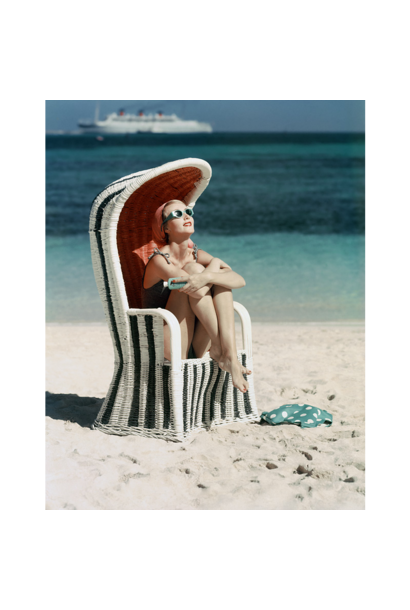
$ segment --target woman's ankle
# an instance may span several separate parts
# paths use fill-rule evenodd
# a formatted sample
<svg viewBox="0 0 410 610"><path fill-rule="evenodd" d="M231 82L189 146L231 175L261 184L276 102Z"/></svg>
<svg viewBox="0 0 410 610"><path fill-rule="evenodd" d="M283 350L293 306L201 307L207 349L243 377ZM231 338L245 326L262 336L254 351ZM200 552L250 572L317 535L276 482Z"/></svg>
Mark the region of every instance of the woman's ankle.
<svg viewBox="0 0 410 610"><path fill-rule="evenodd" d="M217 344L213 343L211 343L210 351L210 355L212 359L218 360L221 358L222 354L221 346Z"/></svg>
<svg viewBox="0 0 410 610"><path fill-rule="evenodd" d="M228 361L233 362L237 360L237 355L233 349L231 348L229 349L221 350L221 359Z"/></svg>

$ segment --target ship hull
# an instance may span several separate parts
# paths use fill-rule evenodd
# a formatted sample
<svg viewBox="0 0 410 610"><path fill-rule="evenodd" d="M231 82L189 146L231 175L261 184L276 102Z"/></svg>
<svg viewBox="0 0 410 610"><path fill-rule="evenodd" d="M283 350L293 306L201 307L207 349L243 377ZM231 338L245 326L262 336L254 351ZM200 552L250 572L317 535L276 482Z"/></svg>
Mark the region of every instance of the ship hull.
<svg viewBox="0 0 410 610"><path fill-rule="evenodd" d="M91 124L86 124L78 123L82 133L107 134L125 134L148 133L166 134L167 133L173 134L188 133L212 133L212 127L205 123L200 123L196 121L177 121L168 123L164 121L149 121L138 123L130 121L119 122L99 121Z"/></svg>

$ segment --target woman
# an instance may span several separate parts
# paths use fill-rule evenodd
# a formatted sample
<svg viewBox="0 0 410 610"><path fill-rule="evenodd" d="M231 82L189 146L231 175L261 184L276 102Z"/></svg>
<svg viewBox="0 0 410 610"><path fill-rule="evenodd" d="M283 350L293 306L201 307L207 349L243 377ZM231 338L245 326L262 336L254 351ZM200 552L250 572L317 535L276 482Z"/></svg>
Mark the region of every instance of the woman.
<svg viewBox="0 0 410 610"><path fill-rule="evenodd" d="M179 200L171 200L164 204L157 210L152 225L153 239L161 249L156 249L147 264L142 281L142 300L144 308L161 307L171 311L179 321L181 329L181 338L182 358L187 359L188 352L198 358L202 358L209 349L211 358L217 361L220 367L231 374L234 387L245 393L249 386L243 375L252 373L240 364L237 358L235 335L232 289L244 287L245 283L244 279L230 268L226 263L197 248L190 239L194 231L193 211ZM163 281L175 277L189 279L183 288L177 290L163 289ZM170 332L167 324L164 328L164 356L170 360Z"/></svg>

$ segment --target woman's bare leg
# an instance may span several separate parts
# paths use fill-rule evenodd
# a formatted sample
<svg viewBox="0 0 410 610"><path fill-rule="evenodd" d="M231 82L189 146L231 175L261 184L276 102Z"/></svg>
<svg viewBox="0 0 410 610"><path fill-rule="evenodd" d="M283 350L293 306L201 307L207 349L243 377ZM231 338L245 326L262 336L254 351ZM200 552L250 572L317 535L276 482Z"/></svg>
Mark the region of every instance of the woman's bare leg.
<svg viewBox="0 0 410 610"><path fill-rule="evenodd" d="M221 351L218 361L221 368L231 373L233 380L239 376L242 378L243 387L247 390L249 386L248 382L243 377L243 373L251 374L250 369L244 369L237 359L237 350L235 336L234 314L232 290L218 285L214 285L212 290L213 294L213 301L218 320L219 332Z"/></svg>
<svg viewBox="0 0 410 610"><path fill-rule="evenodd" d="M211 346L217 346L220 351L220 348L218 325L218 321L213 303L213 298L210 289L208 293L199 299L189 296L189 300L191 308L197 318L192 343L193 348L197 357L201 358ZM201 273L205 268L201 265L197 263L189 263L183 268L188 274L197 273Z"/></svg>
<svg viewBox="0 0 410 610"><path fill-rule="evenodd" d="M237 358L235 335L233 301L231 290L218 286L213 286L211 292L200 299L189 296L191 308L201 324L195 330L193 341L194 351L199 358L203 356L211 340L210 356L217 361L222 369L231 373L234 386L243 392L247 391L249 384L243 377L243 373L251 374L249 370L242 367ZM183 269L188 273L198 273L204 270L203 266L195 263L190 263Z"/></svg>
<svg viewBox="0 0 410 610"><path fill-rule="evenodd" d="M171 312L177 317L181 330L181 358L186 359L193 338L195 326L195 314L192 310L188 296L173 289L167 302L166 309ZM164 356L169 360L171 359L170 352L170 330L167 324L164 325Z"/></svg>
<svg viewBox="0 0 410 610"><path fill-rule="evenodd" d="M212 296L209 294L199 299L189 297L191 307L197 318L195 328L192 344L194 350L197 357L201 359L209 349L212 351L212 346L218 345L220 350L218 327L218 321L213 304Z"/></svg>
<svg viewBox="0 0 410 610"><path fill-rule="evenodd" d="M232 291L229 289L214 285L212 289L213 304L218 321L218 327L219 335L218 340L213 343L210 352L211 357L219 362L223 359L223 355L237 354L235 334L235 326ZM251 370L241 365L242 373L247 374L252 374Z"/></svg>

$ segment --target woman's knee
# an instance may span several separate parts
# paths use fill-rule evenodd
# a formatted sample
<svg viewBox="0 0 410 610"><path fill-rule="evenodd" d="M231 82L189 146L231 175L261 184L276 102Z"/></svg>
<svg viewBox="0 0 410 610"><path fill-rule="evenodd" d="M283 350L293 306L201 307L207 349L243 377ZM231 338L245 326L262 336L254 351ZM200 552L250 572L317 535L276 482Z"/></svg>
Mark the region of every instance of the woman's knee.
<svg viewBox="0 0 410 610"><path fill-rule="evenodd" d="M206 268L202 265L202 264L194 262L188 262L183 268L184 271L189 274L200 273Z"/></svg>

